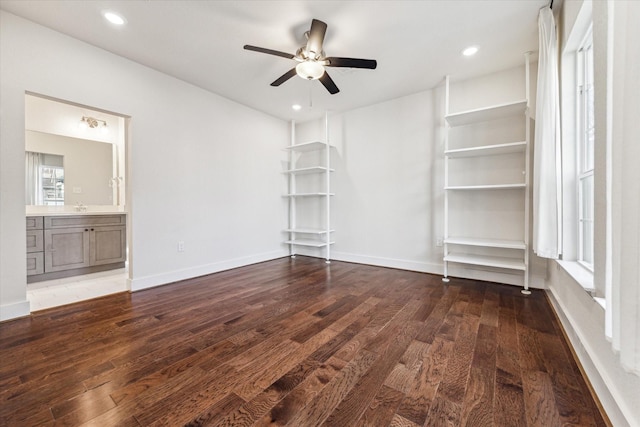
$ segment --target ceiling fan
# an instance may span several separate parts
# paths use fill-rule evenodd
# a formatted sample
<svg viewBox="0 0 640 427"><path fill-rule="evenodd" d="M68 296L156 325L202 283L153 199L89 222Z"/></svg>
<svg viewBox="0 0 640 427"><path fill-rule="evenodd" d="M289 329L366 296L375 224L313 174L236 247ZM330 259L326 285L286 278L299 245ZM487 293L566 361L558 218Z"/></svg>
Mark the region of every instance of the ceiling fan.
<svg viewBox="0 0 640 427"><path fill-rule="evenodd" d="M296 66L271 83L271 86L278 86L287 81L296 74L304 79L311 80L319 80L331 94L335 94L339 92L338 88L326 71L324 67L342 67L353 68L374 69L378 66L376 60L351 58L333 57L326 57L323 48L323 43L327 27L327 24L319 20L313 19L310 30L305 33L307 40L307 44L299 48L295 55L275 50L249 45L245 45L244 49L292 59L298 62Z"/></svg>

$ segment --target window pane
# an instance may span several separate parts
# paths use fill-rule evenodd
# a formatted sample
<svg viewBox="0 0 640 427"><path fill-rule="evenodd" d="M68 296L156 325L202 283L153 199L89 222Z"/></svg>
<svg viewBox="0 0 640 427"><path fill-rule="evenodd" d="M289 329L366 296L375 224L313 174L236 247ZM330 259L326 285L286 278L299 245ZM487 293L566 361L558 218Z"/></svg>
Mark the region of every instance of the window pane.
<svg viewBox="0 0 640 427"><path fill-rule="evenodd" d="M586 220L592 221L594 216L593 185L594 177L593 175L589 175L580 179L582 205L581 207L580 218Z"/></svg>
<svg viewBox="0 0 640 427"><path fill-rule="evenodd" d="M590 85L586 92L586 108L585 121L586 119L585 128L584 153L584 162L583 171L593 170L594 166L594 141L595 137L594 116L594 94L593 87Z"/></svg>
<svg viewBox="0 0 640 427"><path fill-rule="evenodd" d="M580 210L580 243L581 255L580 260L587 264L592 265L593 263L593 237L594 215L594 208L593 185L594 177L592 173L591 175L583 176L580 180L580 199L581 203Z"/></svg>

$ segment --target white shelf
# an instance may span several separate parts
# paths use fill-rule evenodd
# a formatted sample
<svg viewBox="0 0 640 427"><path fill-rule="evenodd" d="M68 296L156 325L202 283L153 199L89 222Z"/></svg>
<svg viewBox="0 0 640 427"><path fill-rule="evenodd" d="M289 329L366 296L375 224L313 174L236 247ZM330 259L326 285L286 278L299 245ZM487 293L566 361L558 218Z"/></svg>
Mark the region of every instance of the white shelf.
<svg viewBox="0 0 640 427"><path fill-rule="evenodd" d="M325 247L329 245L335 243L333 242L326 242L315 240L299 239L295 239L297 240L288 240L283 243L290 244L300 246L314 247L318 248Z"/></svg>
<svg viewBox="0 0 640 427"><path fill-rule="evenodd" d="M333 196L336 194L332 193L328 193L318 192L316 193L303 193L289 194L285 194L284 197L306 197L325 196Z"/></svg>
<svg viewBox="0 0 640 427"><path fill-rule="evenodd" d="M524 241L509 240L503 239L487 239L479 238L457 237L451 237L444 239L444 243L449 244L472 246L498 248L515 249L526 250L526 245Z"/></svg>
<svg viewBox="0 0 640 427"><path fill-rule="evenodd" d="M300 152L315 151L323 149L328 146L324 142L316 141L311 141L313 142L308 142L289 146L284 149L288 150Z"/></svg>
<svg viewBox="0 0 640 427"><path fill-rule="evenodd" d="M282 231L286 232L297 233L310 234L314 234L319 235L334 232L334 230L328 230L313 228L298 228L294 229L286 229Z"/></svg>
<svg viewBox="0 0 640 427"><path fill-rule="evenodd" d="M521 113L524 114L526 110L527 104L527 100L516 101L518 102L500 104L488 107L449 114L445 117L446 121L452 126L461 126L484 121L489 121L511 116Z"/></svg>
<svg viewBox="0 0 640 427"><path fill-rule="evenodd" d="M330 263L332 238L335 233L330 224L331 214L331 196L333 196L331 182L332 175L331 160L332 151L329 142L329 115L325 111L324 120L324 136L317 135L318 140L296 144L296 128L295 121L291 120L291 145L285 148L288 153L288 165L285 172L288 182L288 189L283 196L288 198L288 205L289 216L287 228L283 232L289 233L284 243L289 245L289 252L292 257L300 250L307 255L311 249L304 250L298 247L315 248L314 254L322 252L327 263ZM315 173L310 183L309 178L299 177ZM299 178L306 185L300 186L296 185ZM298 210L298 204L302 204L304 209Z"/></svg>
<svg viewBox="0 0 640 427"><path fill-rule="evenodd" d="M511 143L482 146L458 149L453 149L445 151L445 155L451 158L460 158L482 156L507 154L524 152L526 150L527 142L525 141L520 141Z"/></svg>
<svg viewBox="0 0 640 427"><path fill-rule="evenodd" d="M500 268L514 270L525 271L526 267L524 262L522 259L480 255L460 254L449 254L444 257L444 261L458 263Z"/></svg>
<svg viewBox="0 0 640 427"><path fill-rule="evenodd" d="M522 183L520 184L502 184L480 185L453 186L445 187L445 190L493 190L516 189L522 189L526 188L526 184Z"/></svg>
<svg viewBox="0 0 640 427"><path fill-rule="evenodd" d="M334 169L329 169L325 167L317 166L314 167L310 167L295 169L288 170L283 173L294 174L306 174L321 173L329 171L333 173Z"/></svg>

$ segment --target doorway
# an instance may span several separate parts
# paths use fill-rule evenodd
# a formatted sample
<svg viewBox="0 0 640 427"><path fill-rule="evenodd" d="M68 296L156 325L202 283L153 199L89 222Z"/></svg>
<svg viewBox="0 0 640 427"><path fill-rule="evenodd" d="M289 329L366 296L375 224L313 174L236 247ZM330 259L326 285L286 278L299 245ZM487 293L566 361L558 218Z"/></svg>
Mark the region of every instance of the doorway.
<svg viewBox="0 0 640 427"><path fill-rule="evenodd" d="M25 96L25 211L27 218L52 218L100 215L128 216L127 205L127 172L128 128L131 120L128 116L39 94L27 92ZM42 258L53 255L50 248L43 244L42 254L30 253L33 248L28 247L27 298L31 303L31 312L127 290L130 267L129 237L131 225L127 217L125 231L120 232L127 236L123 243L123 261L108 267L83 268L54 274L29 269L36 255ZM43 236L49 235L43 231Z"/></svg>

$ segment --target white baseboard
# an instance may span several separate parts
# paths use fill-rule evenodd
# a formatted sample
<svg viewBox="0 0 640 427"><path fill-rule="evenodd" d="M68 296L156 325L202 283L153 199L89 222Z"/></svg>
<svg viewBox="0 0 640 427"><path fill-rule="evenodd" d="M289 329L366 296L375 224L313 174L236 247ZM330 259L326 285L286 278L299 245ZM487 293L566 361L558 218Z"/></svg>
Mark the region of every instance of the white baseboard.
<svg viewBox="0 0 640 427"><path fill-rule="evenodd" d="M186 269L176 270L155 275L132 279L128 279L128 288L133 292L192 278L240 267L284 257L289 254L286 250L276 251L227 260Z"/></svg>
<svg viewBox="0 0 640 427"><path fill-rule="evenodd" d="M349 253L332 251L331 258L340 261L350 262L420 272L438 275L444 275L444 267L442 263L430 263L391 258L361 255ZM464 268L457 266L453 267L449 267L449 276L477 280L508 284L518 286L523 286L523 279L522 274L507 274L495 271L483 271L479 269L474 269ZM531 274L529 287L544 289L545 287L544 278L532 275Z"/></svg>
<svg viewBox="0 0 640 427"><path fill-rule="evenodd" d="M362 255L349 253L332 251L331 254L331 259L348 262L400 269L440 275L444 274L442 265L400 259Z"/></svg>
<svg viewBox="0 0 640 427"><path fill-rule="evenodd" d="M10 304L0 305L0 321L4 321L18 318L23 317L30 315L30 301L26 300Z"/></svg>
<svg viewBox="0 0 640 427"><path fill-rule="evenodd" d="M606 371L600 362L588 339L584 335L578 324L557 296L553 287L551 287L547 290L547 294L572 346L593 389L597 395L609 418L614 426L626 426L630 425L623 409L618 403L625 401L617 398L619 394L615 389L609 387L607 384L615 385L615 381L608 377Z"/></svg>

